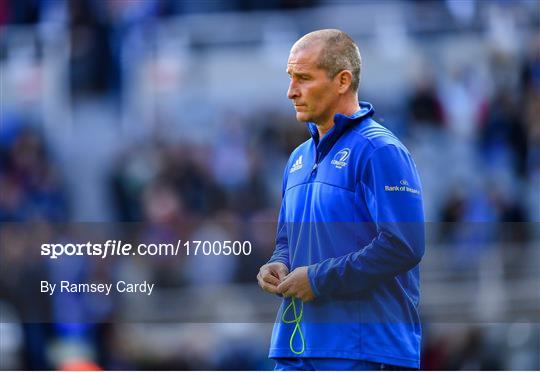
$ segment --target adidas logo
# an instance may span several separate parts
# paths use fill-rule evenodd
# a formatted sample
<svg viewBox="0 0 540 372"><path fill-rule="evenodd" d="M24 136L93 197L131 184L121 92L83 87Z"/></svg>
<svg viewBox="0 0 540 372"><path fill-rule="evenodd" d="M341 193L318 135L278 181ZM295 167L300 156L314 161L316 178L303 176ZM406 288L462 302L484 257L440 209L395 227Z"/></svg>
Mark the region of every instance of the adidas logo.
<svg viewBox="0 0 540 372"><path fill-rule="evenodd" d="M300 155L295 162L292 167L291 166L290 173L291 173L295 172L301 169L303 165L302 160L303 155Z"/></svg>

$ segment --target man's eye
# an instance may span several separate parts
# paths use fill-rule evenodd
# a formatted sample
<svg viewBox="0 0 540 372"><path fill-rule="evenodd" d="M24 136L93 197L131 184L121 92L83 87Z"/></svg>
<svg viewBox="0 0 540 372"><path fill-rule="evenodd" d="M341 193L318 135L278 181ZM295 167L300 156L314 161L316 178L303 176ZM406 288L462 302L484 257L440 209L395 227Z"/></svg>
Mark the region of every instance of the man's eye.
<svg viewBox="0 0 540 372"><path fill-rule="evenodd" d="M288 75L288 77L290 80L303 81L309 80L309 78L308 76L304 76L298 75L294 76L294 77L290 75Z"/></svg>

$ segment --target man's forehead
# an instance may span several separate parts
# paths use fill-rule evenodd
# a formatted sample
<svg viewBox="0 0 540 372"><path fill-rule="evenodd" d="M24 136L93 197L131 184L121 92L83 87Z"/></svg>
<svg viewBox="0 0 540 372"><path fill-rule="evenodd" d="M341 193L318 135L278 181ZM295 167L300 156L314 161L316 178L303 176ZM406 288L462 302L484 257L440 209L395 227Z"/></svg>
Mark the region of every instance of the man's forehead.
<svg viewBox="0 0 540 372"><path fill-rule="evenodd" d="M303 63L301 62L289 61L287 65L287 71L288 73L308 71L316 68L316 65L313 63Z"/></svg>
<svg viewBox="0 0 540 372"><path fill-rule="evenodd" d="M310 46L299 47L293 46L290 52L288 60L290 61L305 62L312 62L316 60L321 50L321 45L308 45Z"/></svg>
<svg viewBox="0 0 540 372"><path fill-rule="evenodd" d="M315 48L305 48L307 49L292 50L289 56L287 64L287 71L295 70L293 71L301 70L305 70L310 69L317 68L317 59L319 50Z"/></svg>

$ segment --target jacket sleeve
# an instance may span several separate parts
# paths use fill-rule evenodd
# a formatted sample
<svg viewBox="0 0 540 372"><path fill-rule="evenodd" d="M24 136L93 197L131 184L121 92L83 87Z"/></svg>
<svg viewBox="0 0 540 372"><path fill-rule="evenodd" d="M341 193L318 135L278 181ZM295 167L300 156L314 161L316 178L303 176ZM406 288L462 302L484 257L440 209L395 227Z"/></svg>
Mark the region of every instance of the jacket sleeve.
<svg viewBox="0 0 540 372"><path fill-rule="evenodd" d="M289 169L288 165L287 165L284 172L282 190L282 200L278 220L276 238L276 243L275 248L273 254L268 263L275 262L282 262L290 269L289 253L289 249L287 233L286 214L286 202L285 193L287 182L288 169Z"/></svg>
<svg viewBox="0 0 540 372"><path fill-rule="evenodd" d="M370 243L349 254L340 257L328 259L308 267L308 274L315 296L329 296L359 294L374 287L381 281L390 279L415 267L420 261L424 253L424 220L420 181L414 163L406 150L395 145L388 144L373 151L362 172L360 181L357 185L367 205L376 228L376 235Z"/></svg>

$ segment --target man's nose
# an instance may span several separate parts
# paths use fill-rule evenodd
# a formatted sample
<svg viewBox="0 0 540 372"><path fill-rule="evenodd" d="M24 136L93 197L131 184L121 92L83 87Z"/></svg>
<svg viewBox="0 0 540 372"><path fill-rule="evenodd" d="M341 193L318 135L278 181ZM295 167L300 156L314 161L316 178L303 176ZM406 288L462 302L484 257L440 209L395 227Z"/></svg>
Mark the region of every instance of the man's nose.
<svg viewBox="0 0 540 372"><path fill-rule="evenodd" d="M292 100L298 97L299 97L299 92L294 81L291 80L287 93L287 95L288 99Z"/></svg>

